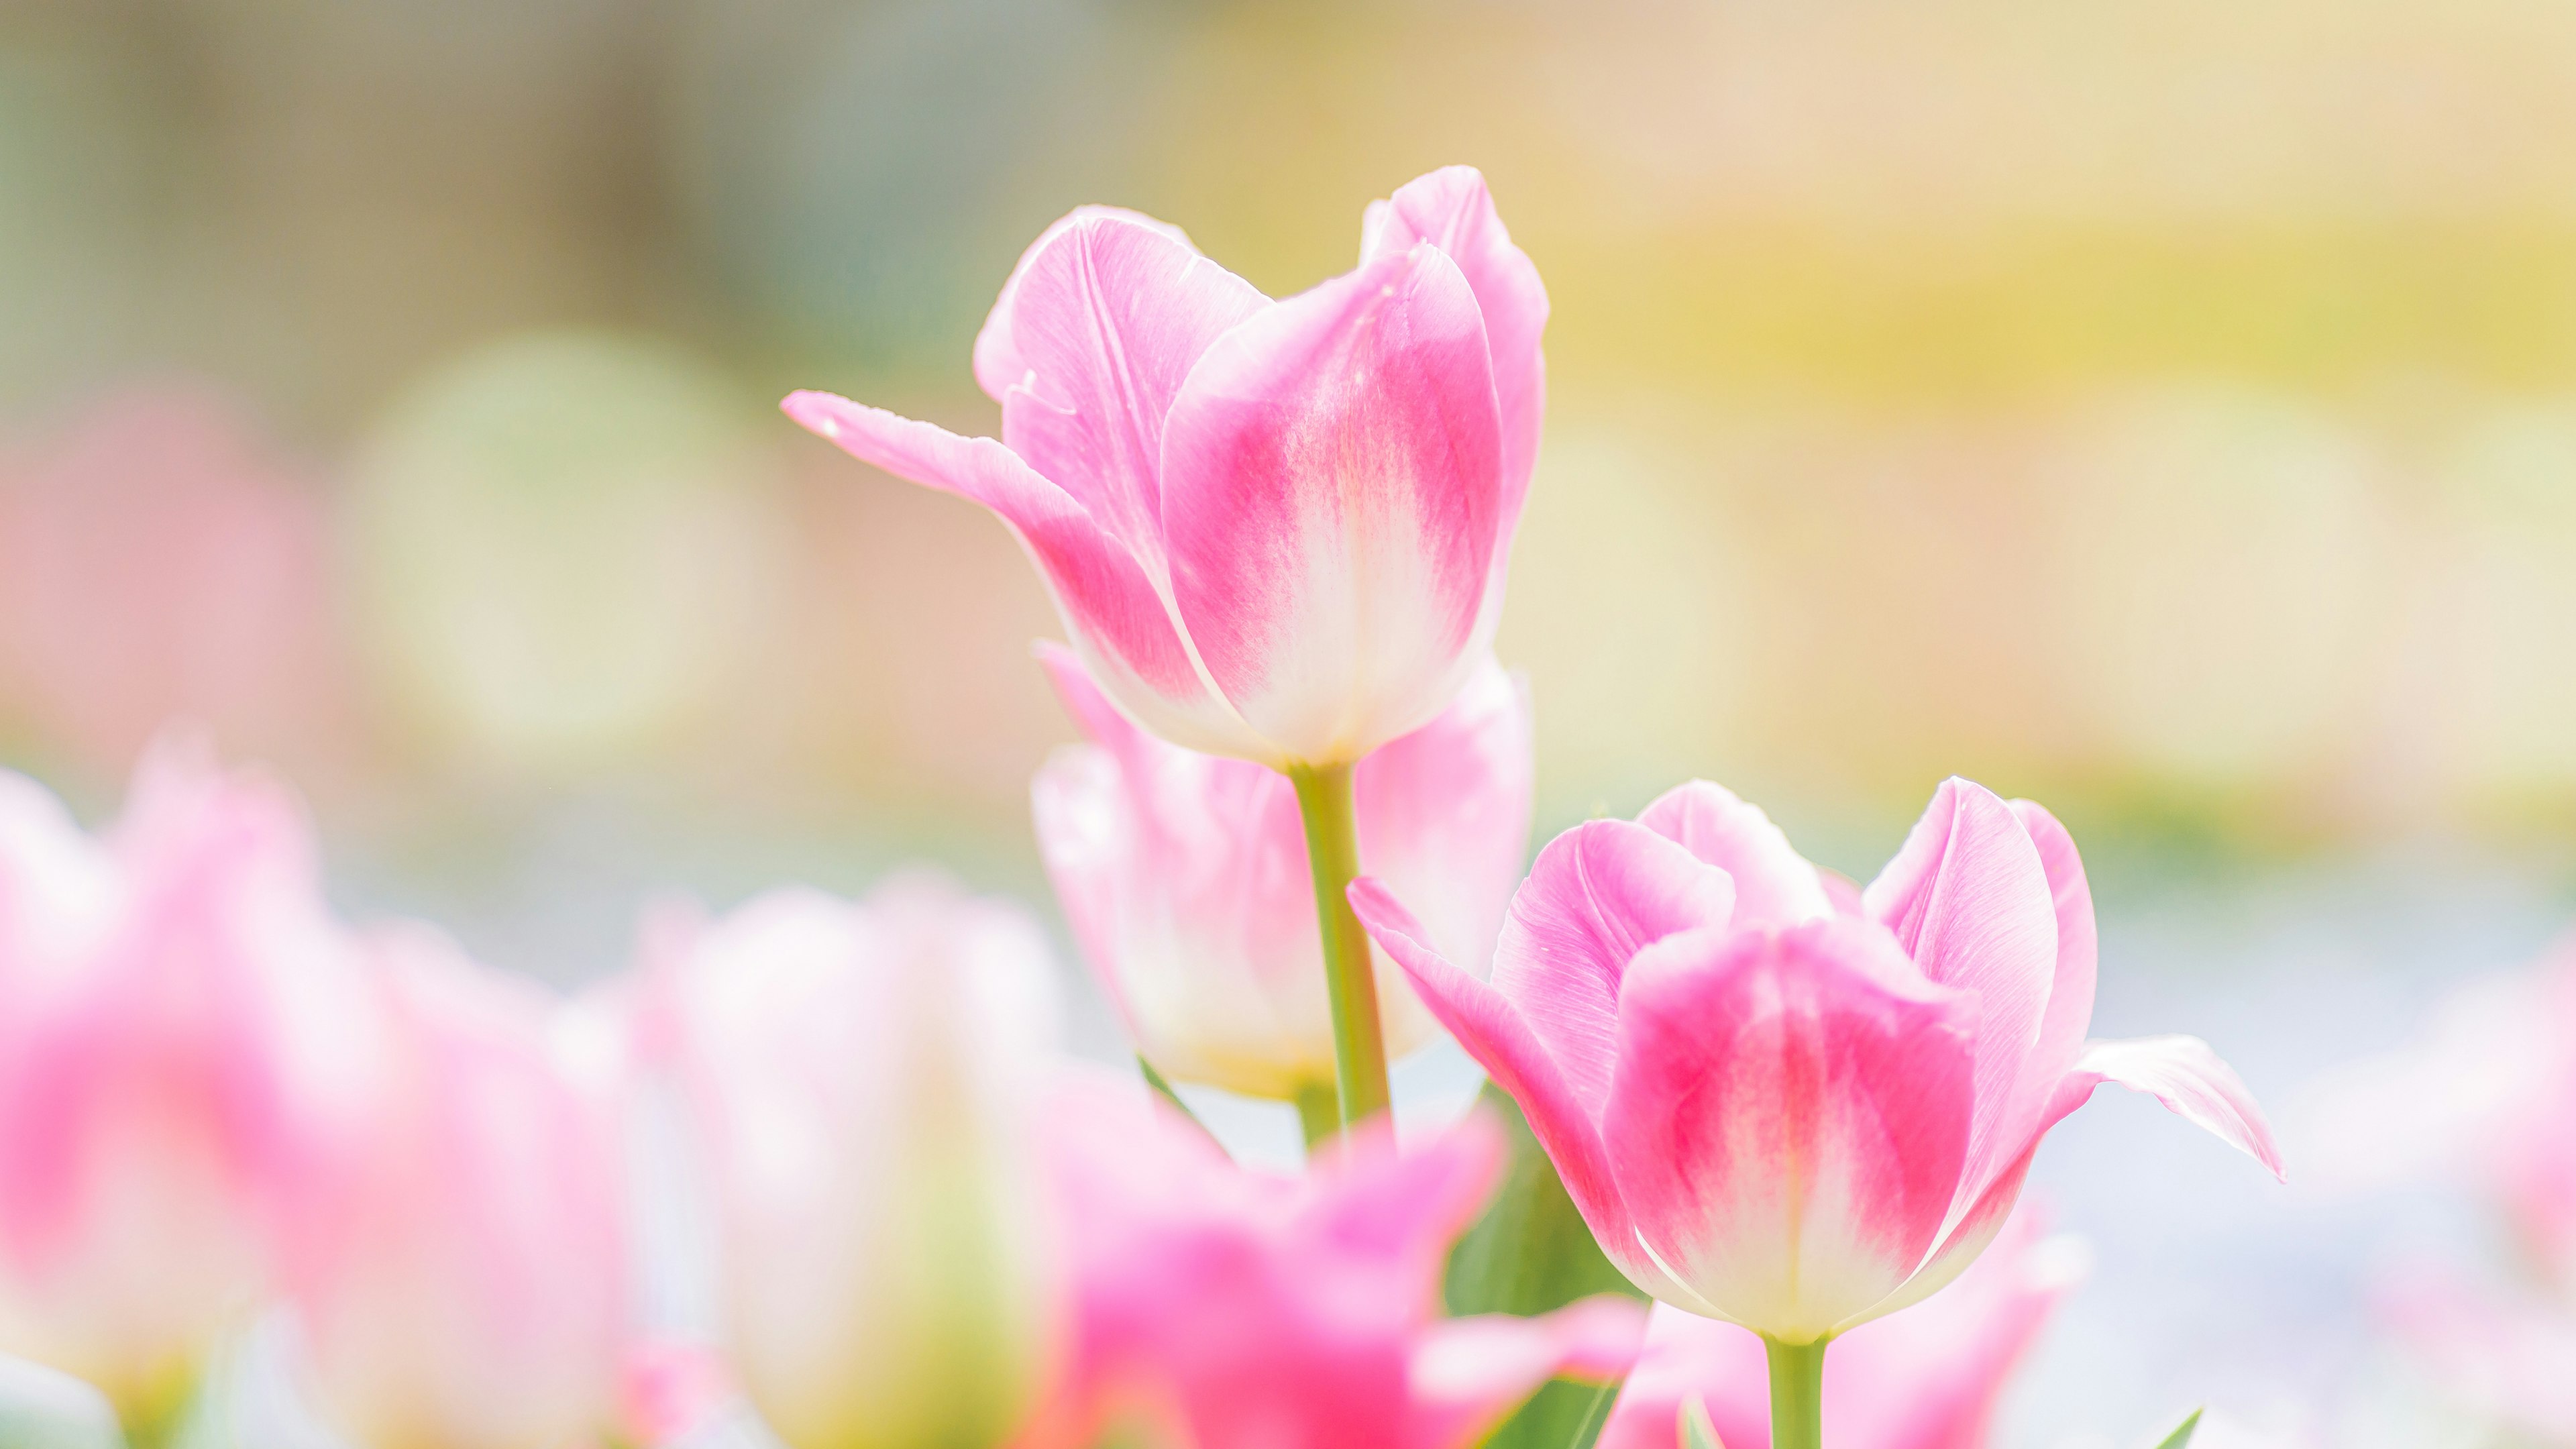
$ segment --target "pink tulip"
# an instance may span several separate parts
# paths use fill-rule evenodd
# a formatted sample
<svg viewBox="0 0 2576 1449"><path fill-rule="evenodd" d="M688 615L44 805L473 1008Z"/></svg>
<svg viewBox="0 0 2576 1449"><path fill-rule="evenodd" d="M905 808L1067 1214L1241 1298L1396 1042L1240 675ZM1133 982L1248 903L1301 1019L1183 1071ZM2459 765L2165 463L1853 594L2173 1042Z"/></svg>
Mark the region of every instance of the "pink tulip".
<svg viewBox="0 0 2576 1449"><path fill-rule="evenodd" d="M2079 1242L2042 1239L2025 1212L1980 1262L1966 1271L1952 1289L1907 1312L1863 1325L1838 1341L1823 1370L1823 1413L1827 1443L1845 1449L1980 1449L1986 1443L1999 1396L2060 1299L2083 1275L2086 1256ZM1681 1411L1698 1398L1726 1449L1770 1449L1769 1369L1761 1339L1735 1326L1659 1305L1650 1319L1645 1348L1598 1440L1600 1449L1676 1449Z"/></svg>
<svg viewBox="0 0 2576 1449"><path fill-rule="evenodd" d="M178 1409L208 1348L260 1302L274 1270L273 1244L303 1186L329 1165L355 1126L345 1109L372 1053L362 973L321 903L306 820L280 789L257 779L222 776L184 748L156 750L138 771L122 820L92 841L51 796L25 778L0 772L0 1346L86 1377L107 1392L132 1430L149 1435Z"/></svg>
<svg viewBox="0 0 2576 1449"><path fill-rule="evenodd" d="M669 932L648 990L650 1051L676 1067L714 1198L726 1341L747 1396L793 1449L998 1443L1027 1409L1048 1351L1052 1297L1027 1116L1051 1059L1053 967L1041 933L1017 908L966 897L937 880L904 879L855 904L804 890L775 891L700 929Z"/></svg>
<svg viewBox="0 0 2576 1449"><path fill-rule="evenodd" d="M1163 1107L1092 1082L1070 1083L1049 1133L1073 1274L1074 1322L1066 1372L1022 1449L1088 1446L1121 1432L1136 1442L1204 1449L1464 1449L1551 1375L1613 1378L1633 1360L1643 1323L1633 1303L1617 1298L1590 1300L1542 1318L1438 1317L1441 1274L1449 1246L1477 1214L1501 1166L1499 1133L1477 1117L1424 1151L1399 1156L1383 1126L1363 1133L1308 1179L1276 1179L1243 1171Z"/></svg>
<svg viewBox="0 0 2576 1449"><path fill-rule="evenodd" d="M1170 1076L1280 1100L1334 1084L1334 1042L1303 827L1290 781L1260 765L1188 752L1139 730L1100 696L1069 651L1051 648L1043 655L1066 705L1097 743L1058 752L1033 787L1037 832L1057 893L1093 967L1145 1057ZM1490 661L1434 722L1383 747L1358 764L1354 784L1361 861L1422 905L1438 947L1460 960L1487 960L1524 858L1533 773L1526 689ZM1390 1055L1424 1044L1437 1029L1392 968L1376 974Z"/></svg>
<svg viewBox="0 0 2576 1449"><path fill-rule="evenodd" d="M565 1061L557 1034L561 1008L532 983L481 969L425 928L390 930L371 942L382 1034L365 1144L310 1201L290 1266L291 1289L320 1411L367 1449L555 1449L613 1420L626 1297L621 1168L611 1111Z"/></svg>
<svg viewBox="0 0 2576 1449"><path fill-rule="evenodd" d="M1785 1345L1810 1344L1918 1300L1956 1276L2004 1223L2041 1136L2105 1080L2143 1090L2279 1171L2270 1133L2240 1081L2202 1042L2185 1036L2085 1043L2096 969L2092 905L2073 842L2047 812L1959 780L1945 782L1891 864L1845 910L1761 812L1708 783L1685 785L1652 804L1637 822L1589 821L1551 842L1512 902L1489 985L1446 961L1383 883L1356 881L1351 901L1435 1015L1520 1103L1605 1251L1641 1289L1684 1310L1741 1324Z"/></svg>
<svg viewBox="0 0 2576 1449"><path fill-rule="evenodd" d="M1282 767L1344 765L1430 721L1476 668L1499 615L1505 563L1537 445L1544 390L1540 337L1548 305L1534 266L1509 240L1477 172L1452 167L1420 178L1368 209L1357 270L1278 302L1198 254L1179 230L1133 213L1086 206L1049 228L1019 261L974 347L975 376L1002 408L1001 438L967 438L823 393L797 392L783 406L800 423L885 471L983 503L1006 520L1040 567L1083 664L1122 710L1174 744Z"/></svg>

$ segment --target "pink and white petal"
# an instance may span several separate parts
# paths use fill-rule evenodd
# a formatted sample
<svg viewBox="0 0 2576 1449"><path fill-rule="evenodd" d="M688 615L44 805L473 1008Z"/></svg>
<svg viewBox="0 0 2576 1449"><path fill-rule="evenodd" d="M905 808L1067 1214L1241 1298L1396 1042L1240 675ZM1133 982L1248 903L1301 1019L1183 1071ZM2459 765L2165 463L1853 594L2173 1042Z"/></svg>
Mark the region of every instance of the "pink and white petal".
<svg viewBox="0 0 2576 1449"><path fill-rule="evenodd" d="M1364 876L1350 885L1349 902L1376 944L1396 962L1434 1017L1517 1103L1598 1242L1627 1273L1652 1272L1635 1251L1628 1219L1607 1167L1594 1118L1570 1090L1557 1063L1508 998L1443 958L1427 941L1423 927L1380 881Z"/></svg>
<svg viewBox="0 0 2576 1449"><path fill-rule="evenodd" d="M1263 758L1275 753L1203 682L1161 599L1132 554L1071 497L994 439L961 437L943 429L822 392L800 391L785 399L781 407L793 420L859 459L899 477L982 504L1003 518L1036 562L1077 651L1097 684L1129 713L1164 738L1211 753Z"/></svg>
<svg viewBox="0 0 2576 1449"><path fill-rule="evenodd" d="M1492 1194L1505 1162L1506 1146L1499 1126L1488 1113L1472 1113L1428 1144L1399 1151L1392 1125L1381 1119L1344 1138L1312 1177L1314 1193L1299 1213L1290 1237L1307 1251L1357 1256L1378 1264L1381 1282L1413 1284L1426 1306L1435 1299L1450 1245L1473 1223Z"/></svg>
<svg viewBox="0 0 2576 1449"><path fill-rule="evenodd" d="M1597 819L1566 830L1544 847L1510 904L1496 949L1493 983L1547 1048L1588 1119L1598 1124L1609 1100L1617 1051L1622 980L1632 958L1651 943L1676 933L1726 925L1732 917L1736 891L1728 875L1642 825Z"/></svg>
<svg viewBox="0 0 2576 1449"><path fill-rule="evenodd" d="M1863 893L1865 910L1888 928L1929 980L1974 994L1979 1001L1975 1118L1964 1192L1971 1199L2023 1149L2049 1102L2045 1086L2026 1087L2022 1075L2038 1043L2058 965L2056 907L2045 865L2020 817L1998 797L1972 782L1954 777L1944 782L1896 856Z"/></svg>
<svg viewBox="0 0 2576 1449"><path fill-rule="evenodd" d="M1533 734L1527 682L1487 658L1449 707L1429 724L1380 748L1354 767L1357 836L1363 868L1410 905L1427 926L1441 954L1479 973L1489 972L1502 922L1527 861L1534 778Z"/></svg>
<svg viewBox="0 0 2576 1449"><path fill-rule="evenodd" d="M1466 280L1442 253L1427 247L1381 260L1261 312L1218 339L1191 373L1164 429L1162 511L1176 611L1218 691L1289 760L1317 765L1353 761L1438 715L1479 660L1491 622L1484 604L1500 521L1499 420L1481 320Z"/></svg>
<svg viewBox="0 0 2576 1449"><path fill-rule="evenodd" d="M1684 846L1697 858L1730 874L1735 888L1734 920L1740 925L1788 925L1829 917L1834 911L1816 867L1797 854L1765 813L1722 787L1706 781L1691 781L1662 795L1639 815L1637 823Z"/></svg>
<svg viewBox="0 0 2576 1449"><path fill-rule="evenodd" d="M1527 491L1540 439L1545 403L1545 369L1541 343L1550 303L1536 266L1510 239L1481 174L1469 166L1451 166L1426 174L1398 189L1390 199L1371 203L1364 216L1362 262L1401 253L1426 242L1443 250L1458 266L1475 294L1485 324L1502 421L1504 479L1502 536L1507 546Z"/></svg>
<svg viewBox="0 0 2576 1449"><path fill-rule="evenodd" d="M2255 1158L2279 1177L2285 1178L2285 1169L2274 1136L2258 1104L2237 1074L2201 1038L2178 1035L2087 1042L2074 1070L2065 1077L2052 1106L2051 1124L2084 1103L2098 1083L2112 1082L2153 1096L2174 1112Z"/></svg>
<svg viewBox="0 0 2576 1449"><path fill-rule="evenodd" d="M1165 418L1192 368L1218 336L1273 304L1249 284L1202 256L1169 230L1125 216L1098 212L1075 218L1025 261L1014 282L1010 331L1025 377L1004 392L1004 442L1042 474L1072 494L1104 529L1125 543L1151 578L1163 577L1159 474Z"/></svg>
<svg viewBox="0 0 2576 1449"><path fill-rule="evenodd" d="M2040 855L2051 892L2057 923L2057 962L2038 1041L2024 1074L2026 1094L2037 1097L2044 1082L2051 1082L2073 1066L2089 1027L2095 995L2098 957L2097 924L2087 876L2071 835L2055 817L2035 802L2019 799L2009 802Z"/></svg>
<svg viewBox="0 0 2576 1449"><path fill-rule="evenodd" d="M1637 1365L1623 1384L1595 1449L1677 1449L1680 1413L1694 1397L1703 1404L1725 1449L1769 1449L1768 1362L1760 1337L1741 1326L1660 1305L1653 1310ZM1828 1355L1829 1375L1837 1356Z"/></svg>
<svg viewBox="0 0 2576 1449"><path fill-rule="evenodd" d="M1436 1322L1414 1342L1409 1368L1411 1418L1401 1442L1408 1449L1458 1449L1481 1441L1506 1415L1547 1380L1559 1376L1597 1382L1617 1379L1635 1362L1645 1327L1645 1311L1630 1299L1609 1295L1584 1300L1542 1316L1481 1315Z"/></svg>
<svg viewBox="0 0 2576 1449"><path fill-rule="evenodd" d="M1638 954L1621 995L1618 1070L1602 1133L1609 1164L1640 1239L1658 1261L1725 1317L1785 1342L1813 1342L1896 1290L1924 1259L1950 1211L1967 1148L1972 1091L1973 999L1912 979L1885 934L1864 922L1826 921L1780 931L1700 931L1669 938Z"/></svg>
<svg viewBox="0 0 2576 1449"><path fill-rule="evenodd" d="M1875 1320L1921 1302L1953 1282L1987 1250L2011 1219L2036 1152L2036 1142L1980 1193L1963 1214L1954 1209L1957 1220L1946 1227L1940 1241L1914 1275L1887 1298L1844 1321L1837 1333L1865 1321Z"/></svg>
<svg viewBox="0 0 2576 1449"><path fill-rule="evenodd" d="M1062 232L1087 222L1111 218L1155 230L1187 247L1190 243L1183 229L1134 211L1110 206L1084 205L1051 224L1022 252L972 346L973 369L982 391L999 403L1011 387L1024 381L1030 369L1016 342L1014 324L1017 295L1022 276Z"/></svg>

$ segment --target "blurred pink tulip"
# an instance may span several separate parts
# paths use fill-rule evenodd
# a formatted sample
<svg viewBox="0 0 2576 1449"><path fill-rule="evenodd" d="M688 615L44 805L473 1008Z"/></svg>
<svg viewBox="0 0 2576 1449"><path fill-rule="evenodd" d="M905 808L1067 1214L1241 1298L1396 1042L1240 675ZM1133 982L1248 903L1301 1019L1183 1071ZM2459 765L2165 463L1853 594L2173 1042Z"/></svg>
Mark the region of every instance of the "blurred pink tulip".
<svg viewBox="0 0 2576 1449"><path fill-rule="evenodd" d="M2063 1295L2084 1276L2086 1253L2073 1239L2043 1239L2026 1212L1950 1290L1911 1310L1863 1325L1837 1341L1823 1368L1824 1442L1839 1449L1979 1449L1986 1444L1999 1395ZM1726 1449L1769 1449L1769 1369L1761 1339L1738 1327L1659 1305L1650 1319L1644 1350L1598 1440L1600 1449L1676 1449L1681 1412L1692 1397L1700 1400Z"/></svg>
<svg viewBox="0 0 2576 1449"><path fill-rule="evenodd" d="M1808 1344L1917 1301L1955 1277L2003 1225L2041 1136L2106 1080L2143 1090L2279 1171L2271 1134L2242 1084L2203 1042L2185 1036L2085 1043L2095 980L2091 897L2072 840L2047 812L1955 778L1943 785L1893 861L1856 900L1837 911L1823 878L1758 810L1704 781L1676 788L1631 822L1588 821L1552 841L1513 900L1489 984L1447 962L1385 884L1360 879L1352 904L1442 1022L1520 1103L1605 1251L1635 1283L1662 1301L1793 1344Z"/></svg>
<svg viewBox="0 0 2576 1449"><path fill-rule="evenodd" d="M340 691L329 524L320 492L286 466L222 398L194 389L164 387L126 391L90 409L58 443L0 475L0 710L20 714L46 742L92 764L128 761L167 720L182 715L203 721L230 743L309 754L346 723Z"/></svg>
<svg viewBox="0 0 2576 1449"><path fill-rule="evenodd" d="M749 1398L793 1449L998 1443L1029 1405L1049 1347L1052 1297L1025 1113L1051 1060L1054 984L1050 956L1037 927L1013 906L966 897L938 880L900 879L854 904L803 889L773 892L665 947L645 1030L679 1070L715 1193L727 1344Z"/></svg>
<svg viewBox="0 0 2576 1449"><path fill-rule="evenodd" d="M1499 1134L1479 1116L1422 1151L1398 1156L1384 1127L1362 1133L1307 1179L1277 1179L1243 1171L1161 1104L1085 1079L1068 1084L1048 1133L1073 1269L1074 1320L1065 1374L1022 1449L1072 1449L1123 1432L1134 1442L1192 1449L1458 1449L1477 1440L1551 1375L1612 1379L1633 1361L1643 1326L1637 1306L1619 1297L1588 1300L1544 1317L1439 1318L1440 1280L1449 1247L1480 1210L1502 1165Z"/></svg>
<svg viewBox="0 0 2576 1449"><path fill-rule="evenodd" d="M1278 1100L1334 1084L1334 1046L1304 833L1293 788L1283 776L1259 765L1184 751L1138 729L1101 697L1070 652L1050 646L1043 656L1069 709L1097 743L1061 750L1038 776L1033 792L1038 839L1065 911L1105 991L1118 1006L1142 1054L1168 1076ZM1360 860L1420 904L1438 946L1454 959L1487 960L1525 856L1533 767L1527 695L1520 682L1488 661L1438 719L1370 754L1354 771ZM1388 1052L1398 1056L1426 1042L1437 1029L1391 967L1377 974Z"/></svg>
<svg viewBox="0 0 2576 1449"><path fill-rule="evenodd" d="M610 1105L569 1071L554 1036L560 1007L531 982L482 969L425 928L388 930L370 942L383 1031L364 1144L309 1201L288 1272L318 1405L328 1419L366 1449L554 1449L613 1422L626 1297L621 1168Z"/></svg>
<svg viewBox="0 0 2576 1449"><path fill-rule="evenodd" d="M293 1202L334 1160L355 1125L346 1112L374 1050L362 972L321 902L306 820L281 789L255 778L224 776L184 748L157 749L138 770L123 818L94 842L40 786L0 772L0 1346L84 1376L107 1392L132 1430L149 1435L179 1408L210 1345L260 1303L275 1270L273 1248Z"/></svg>
<svg viewBox="0 0 2576 1449"><path fill-rule="evenodd" d="M1359 269L1276 303L1195 251L1178 229L1126 211L1083 207L1048 229L1019 261L974 347L975 376L1002 408L1001 438L967 438L823 393L798 392L783 404L793 418L871 465L984 504L1005 518L1039 565L1082 662L1122 710L1176 745L1280 766L1346 764L1430 721L1478 665L1499 616L1506 559L1534 457L1545 396L1540 340L1548 304L1535 268L1507 236L1478 173L1456 166L1421 177L1367 210Z"/></svg>

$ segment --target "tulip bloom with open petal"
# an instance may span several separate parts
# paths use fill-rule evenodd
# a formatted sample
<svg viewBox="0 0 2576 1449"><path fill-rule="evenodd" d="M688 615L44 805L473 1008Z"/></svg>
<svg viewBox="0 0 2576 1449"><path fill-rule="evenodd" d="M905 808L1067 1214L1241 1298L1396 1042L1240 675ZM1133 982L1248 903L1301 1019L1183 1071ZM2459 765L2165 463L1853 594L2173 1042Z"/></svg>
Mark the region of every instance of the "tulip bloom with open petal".
<svg viewBox="0 0 2576 1449"><path fill-rule="evenodd" d="M1987 1442L1999 1396L2061 1299L2084 1275L2089 1255L2079 1240L2044 1237L2026 1210L1951 1290L1901 1314L1864 1325L1839 1342L1823 1371L1823 1411L1828 1443L1847 1449L1981 1449ZM1726 1449L1770 1449L1768 1365L1761 1340L1737 1327L1660 1305L1651 1317L1644 1349L1597 1441L1601 1449L1676 1449L1683 1408L1696 1397Z"/></svg>
<svg viewBox="0 0 2576 1449"><path fill-rule="evenodd" d="M1291 783L1263 766L1189 752L1148 735L1107 704L1069 652L1050 648L1044 656L1067 706L1097 743L1058 752L1033 786L1037 835L1060 899L1092 965L1148 1060L1169 1076L1283 1101L1333 1089L1334 1043L1303 828ZM1533 768L1527 698L1520 682L1489 661L1437 720L1373 752L1353 773L1362 867L1392 882L1421 908L1436 944L1458 960L1487 959L1525 857ZM1397 972L1376 974L1391 1055L1427 1042L1437 1030Z"/></svg>
<svg viewBox="0 0 2576 1449"><path fill-rule="evenodd" d="M798 392L783 405L797 421L888 472L983 503L1008 522L1039 565L1077 651L1107 694L1144 726L1185 747L1284 767L1345 765L1432 719L1471 674L1498 619L1506 558L1536 450L1545 389L1540 344L1548 303L1534 266L1510 240L1477 172L1454 167L1419 178L1368 209L1357 270L1277 302L1199 254L1177 229L1127 211L1083 207L1048 229L1021 258L974 346L974 373L1002 409L1001 438L967 438L823 393Z"/></svg>
<svg viewBox="0 0 2576 1449"><path fill-rule="evenodd" d="M372 1052L362 972L322 903L307 822L283 791L258 779L223 775L185 749L163 747L146 758L117 826L93 841L32 781L0 771L0 1347L79 1374L106 1391L139 1441L167 1426L212 1342L241 1322L266 1292L296 1196L346 1148L356 1124L343 1109Z"/></svg>
<svg viewBox="0 0 2576 1449"><path fill-rule="evenodd" d="M1354 883L1353 904L1435 1014L1520 1103L1606 1253L1643 1289L1678 1308L1751 1327L1781 1345L1809 1345L1918 1300L1956 1276L2004 1223L2041 1136L2107 1079L2145 1091L2279 1171L2269 1131L2238 1078L2196 1038L2087 1042L2097 950L2090 896L2072 840L2047 812L1955 779L1943 785L1893 861L1856 900L1829 885L1757 810L1705 782L1675 789L1633 822L1589 821L1551 842L1512 902L1489 985L1439 957L1392 893L1374 880Z"/></svg>
<svg viewBox="0 0 2576 1449"><path fill-rule="evenodd" d="M1209 1449L1465 1449L1550 1376L1611 1379L1632 1362L1644 1327L1635 1303L1615 1296L1585 1301L1542 1317L1440 1317L1440 1282L1449 1247L1480 1211L1502 1164L1499 1134L1479 1116L1423 1149L1400 1156L1383 1124L1359 1135L1305 1179L1275 1179L1235 1167L1209 1140L1160 1105L1080 1077L1067 1084L1048 1140L1072 1264L1073 1320L1065 1372L1019 1449L1074 1449L1112 1441Z"/></svg>

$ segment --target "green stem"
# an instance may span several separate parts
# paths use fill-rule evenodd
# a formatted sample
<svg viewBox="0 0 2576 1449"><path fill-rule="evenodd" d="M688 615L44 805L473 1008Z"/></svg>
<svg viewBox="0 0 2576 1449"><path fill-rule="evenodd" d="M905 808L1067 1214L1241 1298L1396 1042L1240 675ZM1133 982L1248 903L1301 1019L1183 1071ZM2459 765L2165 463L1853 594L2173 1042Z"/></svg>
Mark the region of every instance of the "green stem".
<svg viewBox="0 0 2576 1449"><path fill-rule="evenodd" d="M1292 767L1288 772L1299 801L1310 858L1335 1037L1336 1067L1341 1124L1346 1128L1388 1109L1390 1096L1369 938L1347 901L1346 891L1358 868L1350 765L1327 767Z"/></svg>
<svg viewBox="0 0 2576 1449"><path fill-rule="evenodd" d="M1768 1355L1772 1425L1772 1449L1821 1449L1821 1378L1827 1340L1820 1339L1808 1344L1791 1345L1765 1338Z"/></svg>
<svg viewBox="0 0 2576 1449"><path fill-rule="evenodd" d="M1340 1123L1337 1089L1330 1083L1308 1083L1298 1087L1294 1099L1309 1154L1339 1131Z"/></svg>

